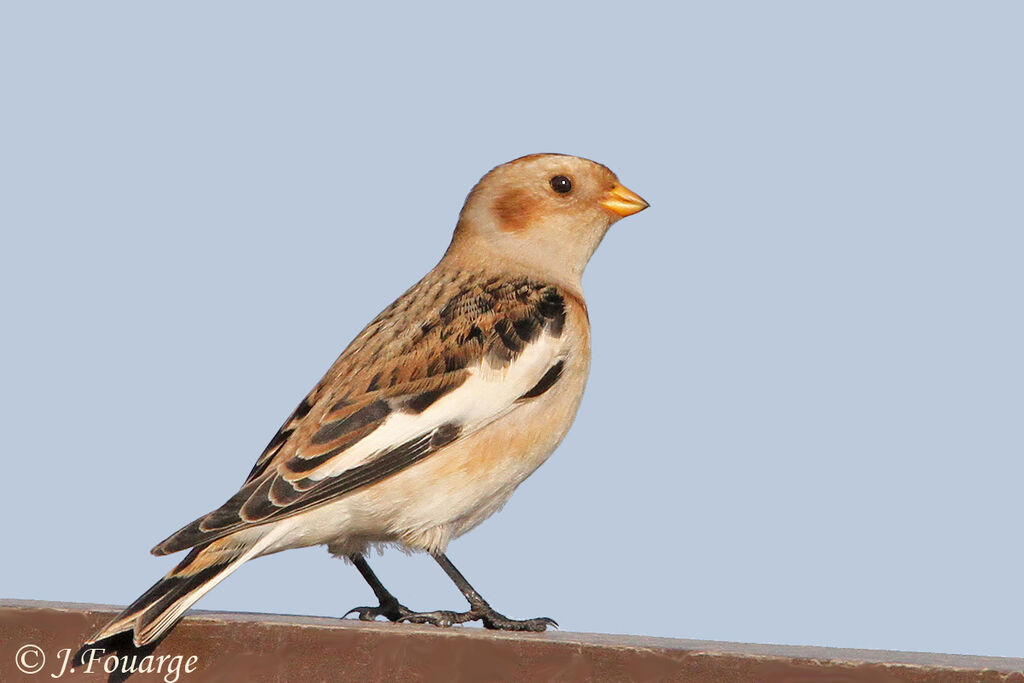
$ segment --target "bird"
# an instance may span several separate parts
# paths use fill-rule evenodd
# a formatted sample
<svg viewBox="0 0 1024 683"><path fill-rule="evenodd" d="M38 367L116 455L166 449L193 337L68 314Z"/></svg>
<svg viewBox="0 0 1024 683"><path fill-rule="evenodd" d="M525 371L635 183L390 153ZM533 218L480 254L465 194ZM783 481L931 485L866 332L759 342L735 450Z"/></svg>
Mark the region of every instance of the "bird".
<svg viewBox="0 0 1024 683"><path fill-rule="evenodd" d="M561 154L531 154L498 166L484 175L467 196L448 247L438 264L375 318L353 340L275 434L241 486L223 505L178 530L151 550L157 556L188 551L182 560L153 586L87 640L83 648L130 635L134 648L153 646L171 630L193 604L247 560L292 548L326 545L329 552L354 564L380 604L354 608L346 616L442 626L478 621L488 629L538 632L557 624L547 617L513 620L492 608L447 558L447 545L503 507L516 488L550 456L568 432L579 406L590 367L590 325L580 279L585 267L612 224L650 205L622 184L610 169L589 159ZM466 597L470 609L414 612L398 601L375 575L366 558L369 550L393 547L430 554Z"/></svg>

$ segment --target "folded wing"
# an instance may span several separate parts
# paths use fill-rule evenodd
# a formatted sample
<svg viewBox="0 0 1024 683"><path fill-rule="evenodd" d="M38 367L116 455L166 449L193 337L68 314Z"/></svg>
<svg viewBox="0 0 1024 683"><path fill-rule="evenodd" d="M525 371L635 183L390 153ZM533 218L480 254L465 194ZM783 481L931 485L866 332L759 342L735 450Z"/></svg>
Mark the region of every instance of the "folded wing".
<svg viewBox="0 0 1024 683"><path fill-rule="evenodd" d="M526 280L475 280L470 275L439 276L432 273L377 317L344 352L271 441L240 490L221 507L187 525L152 550L162 555L212 541L247 527L272 522L334 500L396 474L513 410L521 398L536 394L539 386L556 379L563 365L561 336L565 322L565 301L556 287Z"/></svg>

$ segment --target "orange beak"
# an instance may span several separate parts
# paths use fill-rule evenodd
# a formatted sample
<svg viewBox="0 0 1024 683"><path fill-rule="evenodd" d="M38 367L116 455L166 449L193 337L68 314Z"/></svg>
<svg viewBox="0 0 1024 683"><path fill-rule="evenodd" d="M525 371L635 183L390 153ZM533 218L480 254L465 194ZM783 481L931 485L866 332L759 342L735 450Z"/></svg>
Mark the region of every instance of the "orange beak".
<svg viewBox="0 0 1024 683"><path fill-rule="evenodd" d="M617 182L605 195L601 202L603 207L615 213L621 217L625 217L636 213L649 207L648 203L638 195Z"/></svg>

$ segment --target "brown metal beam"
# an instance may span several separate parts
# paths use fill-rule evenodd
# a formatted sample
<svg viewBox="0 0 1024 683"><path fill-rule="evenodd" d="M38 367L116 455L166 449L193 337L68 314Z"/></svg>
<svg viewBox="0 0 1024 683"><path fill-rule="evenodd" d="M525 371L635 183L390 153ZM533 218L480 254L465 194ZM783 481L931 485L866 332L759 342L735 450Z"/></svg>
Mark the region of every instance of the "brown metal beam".
<svg viewBox="0 0 1024 683"><path fill-rule="evenodd" d="M134 674L129 681L199 682L206 681L479 681L498 680L521 681L684 681L698 683L852 683L861 681L971 683L1002 681L1024 683L1024 659L790 646L760 645L629 636L552 632L540 634L497 633L475 628L438 629L433 627L294 616L193 612L154 650L150 661L136 660L136 665L161 671ZM92 663L91 675L78 666L73 674L63 668L83 640L118 610L108 606L9 600L0 600L0 681L109 680L104 668L127 661L102 660ZM42 666L32 676L19 671L18 665L27 670Z"/></svg>

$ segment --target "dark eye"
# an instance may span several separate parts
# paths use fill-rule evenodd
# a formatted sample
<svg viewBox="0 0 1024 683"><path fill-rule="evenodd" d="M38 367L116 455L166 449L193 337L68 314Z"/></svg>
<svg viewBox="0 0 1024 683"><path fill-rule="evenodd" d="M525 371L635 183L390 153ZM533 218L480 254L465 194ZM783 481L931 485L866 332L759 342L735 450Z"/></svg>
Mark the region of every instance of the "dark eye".
<svg viewBox="0 0 1024 683"><path fill-rule="evenodd" d="M570 179L562 175L558 175L551 178L550 183L553 190L558 193L563 194L570 192L572 188L572 183Z"/></svg>

